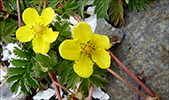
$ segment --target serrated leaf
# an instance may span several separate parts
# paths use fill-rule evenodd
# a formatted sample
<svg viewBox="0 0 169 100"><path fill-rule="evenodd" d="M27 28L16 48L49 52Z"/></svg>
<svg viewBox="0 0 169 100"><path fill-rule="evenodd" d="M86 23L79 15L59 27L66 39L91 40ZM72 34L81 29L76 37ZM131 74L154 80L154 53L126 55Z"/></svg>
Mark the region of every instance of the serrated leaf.
<svg viewBox="0 0 169 100"><path fill-rule="evenodd" d="M89 1L87 0L75 0L76 4L76 8L78 9L75 9L75 13L76 12L81 15L81 16L84 20L84 13L83 15L85 4Z"/></svg>
<svg viewBox="0 0 169 100"><path fill-rule="evenodd" d="M111 0L111 1L109 5L110 10L109 8L109 14L111 22L114 22L112 23L116 26L122 27L120 26L124 25L123 12L123 10L122 1L120 0L118 3L117 0Z"/></svg>
<svg viewBox="0 0 169 100"><path fill-rule="evenodd" d="M64 9L67 9L67 5L65 1L62 3L61 4Z"/></svg>
<svg viewBox="0 0 169 100"><path fill-rule="evenodd" d="M12 68L12 67L7 70L9 71L8 74L9 75L21 74L27 71L27 68Z"/></svg>
<svg viewBox="0 0 169 100"><path fill-rule="evenodd" d="M48 6L52 7L55 7L58 3L62 1L63 0L49 0L48 2L51 4Z"/></svg>
<svg viewBox="0 0 169 100"><path fill-rule="evenodd" d="M97 87L101 87L101 88L105 86L108 81L105 79L101 77L96 75L92 75L89 79L90 79L91 83L97 86Z"/></svg>
<svg viewBox="0 0 169 100"><path fill-rule="evenodd" d="M29 86L28 85L26 80L24 78L24 82L23 82L28 93L31 94L32 94L32 92Z"/></svg>
<svg viewBox="0 0 169 100"><path fill-rule="evenodd" d="M51 67L55 67L57 63L57 56L58 56L56 52L52 50L51 51L50 49L49 54L51 58Z"/></svg>
<svg viewBox="0 0 169 100"><path fill-rule="evenodd" d="M96 6L94 11L97 15L97 18L106 18L104 19L109 20L109 17L107 13L109 1L111 0L94 0L93 6L94 4Z"/></svg>
<svg viewBox="0 0 169 100"><path fill-rule="evenodd" d="M71 62L67 60L64 60L60 65L58 69L59 71L59 73L58 73L60 77L60 81L59 79L60 83L63 83L67 81L67 78L69 74L70 69L72 64L68 62Z"/></svg>
<svg viewBox="0 0 169 100"><path fill-rule="evenodd" d="M131 8L136 11L137 10L152 9L150 8L156 6L155 0L130 0L129 3L128 7ZM155 5L150 5L153 4Z"/></svg>
<svg viewBox="0 0 169 100"><path fill-rule="evenodd" d="M16 47L13 48L15 48L13 52L14 52L15 55L17 55L17 57L24 58L29 58L27 59L31 58L31 54L28 52L21 50Z"/></svg>
<svg viewBox="0 0 169 100"><path fill-rule="evenodd" d="M10 89L10 90L13 94L14 91L15 95L19 87L20 80L17 80L17 81L13 83Z"/></svg>
<svg viewBox="0 0 169 100"><path fill-rule="evenodd" d="M71 32L70 31L66 31L61 34L63 36L67 36L71 35Z"/></svg>
<svg viewBox="0 0 169 100"><path fill-rule="evenodd" d="M73 88L76 82L76 80L78 76L74 71L72 68L68 77L67 84L68 89L69 88Z"/></svg>
<svg viewBox="0 0 169 100"><path fill-rule="evenodd" d="M93 74L101 76L106 74L104 73L108 72L106 71L108 70L102 69L99 67L95 65L94 66L94 70Z"/></svg>
<svg viewBox="0 0 169 100"><path fill-rule="evenodd" d="M57 8L56 11L62 14L64 12L62 8Z"/></svg>
<svg viewBox="0 0 169 100"><path fill-rule="evenodd" d="M42 54L37 54L35 58L38 62L39 61L48 67L50 67L50 60L51 62L50 58Z"/></svg>
<svg viewBox="0 0 169 100"><path fill-rule="evenodd" d="M10 84L11 83L16 80L20 79L22 76L23 75L15 75L8 77L7 82L8 83Z"/></svg>
<svg viewBox="0 0 169 100"><path fill-rule="evenodd" d="M89 85L90 83L88 78L83 78L81 83L80 86L82 92L83 90L83 94L86 98L88 96L89 92Z"/></svg>
<svg viewBox="0 0 169 100"><path fill-rule="evenodd" d="M11 60L12 65L17 66L15 67L20 67L28 65L30 62L30 60L26 60L16 59L12 59L12 62Z"/></svg>
<svg viewBox="0 0 169 100"><path fill-rule="evenodd" d="M26 80L29 84L31 86L34 88L38 88L39 85L37 81L32 77L30 73L27 73L26 75L26 79L28 80Z"/></svg>
<svg viewBox="0 0 169 100"><path fill-rule="evenodd" d="M10 35L15 35L13 34L16 29L17 26L14 24L11 25L5 30L4 34L5 36Z"/></svg>
<svg viewBox="0 0 169 100"><path fill-rule="evenodd" d="M67 13L66 14L73 16L74 16L74 15L73 11L69 10L65 12Z"/></svg>
<svg viewBox="0 0 169 100"><path fill-rule="evenodd" d="M21 82L21 83L20 87L21 85L21 90L25 95L29 95L29 91L28 93L27 88L23 79Z"/></svg>

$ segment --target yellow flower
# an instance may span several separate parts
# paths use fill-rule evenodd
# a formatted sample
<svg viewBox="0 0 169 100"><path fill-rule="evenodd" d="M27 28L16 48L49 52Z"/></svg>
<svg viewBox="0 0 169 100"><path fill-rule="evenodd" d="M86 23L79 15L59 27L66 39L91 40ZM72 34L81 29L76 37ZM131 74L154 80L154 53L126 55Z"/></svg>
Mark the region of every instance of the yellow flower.
<svg viewBox="0 0 169 100"><path fill-rule="evenodd" d="M86 78L90 77L92 75L93 71L93 62L95 62L100 68L105 69L110 67L110 64L111 58L109 54L105 49L109 49L111 46L110 42L108 37L104 35L94 34L93 33L90 26L85 22L80 22L74 26L72 30L73 39L69 39L62 42L59 47L59 52L62 58L70 60L75 60L75 64L73 66L74 71L80 76Z"/></svg>
<svg viewBox="0 0 169 100"><path fill-rule="evenodd" d="M52 28L48 28L48 26L52 21L54 17L55 12L54 11L51 7L46 7L41 14L40 16L36 10L32 8L28 8L25 10L24 11L22 17L23 20L26 25L21 27L17 29L16 33L16 37L19 41L23 42L27 42L32 40L32 43L34 52L39 53L45 54L49 51L50 47L50 43L53 43L56 39L58 36L59 32L53 32Z"/></svg>

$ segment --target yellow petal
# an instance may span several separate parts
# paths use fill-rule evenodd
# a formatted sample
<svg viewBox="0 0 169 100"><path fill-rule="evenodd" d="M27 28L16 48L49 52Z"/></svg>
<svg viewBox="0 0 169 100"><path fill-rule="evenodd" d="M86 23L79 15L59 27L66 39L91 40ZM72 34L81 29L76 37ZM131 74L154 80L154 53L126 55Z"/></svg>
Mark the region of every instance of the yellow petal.
<svg viewBox="0 0 169 100"><path fill-rule="evenodd" d="M43 40L41 36L38 36L34 38L32 42L34 52L38 53L47 54L48 50L49 52L50 47L50 43L43 41Z"/></svg>
<svg viewBox="0 0 169 100"><path fill-rule="evenodd" d="M111 46L109 38L105 35L94 34L92 38L92 42L95 47L96 45L96 48L100 48L109 49Z"/></svg>
<svg viewBox="0 0 169 100"><path fill-rule="evenodd" d="M33 8L28 8L26 9L25 9L23 13L22 18L25 24L29 26L31 25L35 25L35 24L40 22L40 17L37 11Z"/></svg>
<svg viewBox="0 0 169 100"><path fill-rule="evenodd" d="M81 55L79 59L75 61L75 63L73 67L75 72L80 76L86 78L88 78L92 75L93 71L93 63L89 57L87 56Z"/></svg>
<svg viewBox="0 0 169 100"><path fill-rule="evenodd" d="M59 52L62 58L70 60L76 60L80 55L81 50L80 43L79 45L76 41L72 40L66 40L62 42L59 47Z"/></svg>
<svg viewBox="0 0 169 100"><path fill-rule="evenodd" d="M49 28L45 30L44 31L42 35L43 40L47 42L51 43L55 41L59 34L59 32L53 32L52 28Z"/></svg>
<svg viewBox="0 0 169 100"><path fill-rule="evenodd" d="M111 58L109 54L110 53L105 50L100 48L97 48L92 54L92 59L95 63L96 61L96 63L100 68L105 69L110 67Z"/></svg>
<svg viewBox="0 0 169 100"><path fill-rule="evenodd" d="M21 26L23 27L18 28L16 32L16 37L19 41L23 42L27 42L31 40L31 38L32 40L34 36L33 32L34 33L30 28L26 26Z"/></svg>
<svg viewBox="0 0 169 100"><path fill-rule="evenodd" d="M72 34L75 41L79 41L81 43L85 43L89 41L89 39L90 41L93 35L93 33L90 25L89 25L85 22L80 22L76 24L72 29Z"/></svg>
<svg viewBox="0 0 169 100"><path fill-rule="evenodd" d="M54 13L54 10L50 7L48 7L44 9L41 15L41 23L45 26L51 23L54 18L55 11Z"/></svg>

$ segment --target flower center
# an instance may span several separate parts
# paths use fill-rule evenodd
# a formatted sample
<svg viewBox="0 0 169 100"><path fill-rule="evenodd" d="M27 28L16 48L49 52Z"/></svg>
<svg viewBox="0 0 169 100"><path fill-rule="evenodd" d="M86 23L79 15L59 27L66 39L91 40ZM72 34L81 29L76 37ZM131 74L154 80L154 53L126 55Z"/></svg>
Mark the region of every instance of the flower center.
<svg viewBox="0 0 169 100"><path fill-rule="evenodd" d="M42 34L44 30L44 26L39 23L40 24L37 24L33 26L32 25L32 29L35 33L36 34L41 35Z"/></svg>
<svg viewBox="0 0 169 100"><path fill-rule="evenodd" d="M90 43L85 43L87 44L83 44L82 48L81 46L82 50L82 54L83 53L86 55L91 54L93 51L94 50L92 44Z"/></svg>

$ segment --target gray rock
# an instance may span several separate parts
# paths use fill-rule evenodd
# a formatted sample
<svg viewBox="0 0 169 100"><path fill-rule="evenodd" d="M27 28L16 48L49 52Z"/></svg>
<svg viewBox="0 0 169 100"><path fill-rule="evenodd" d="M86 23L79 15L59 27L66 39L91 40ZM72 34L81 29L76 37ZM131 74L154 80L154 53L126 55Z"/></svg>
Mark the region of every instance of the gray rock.
<svg viewBox="0 0 169 100"><path fill-rule="evenodd" d="M107 35L110 39L110 41L113 46L117 43L120 43L122 39L124 34L122 30L117 28L112 27L108 22L107 24L107 21L103 18L101 18L97 20L97 26L95 30L95 33L102 35Z"/></svg>
<svg viewBox="0 0 169 100"><path fill-rule="evenodd" d="M136 75L140 73L142 73L142 75L146 77L146 81L145 85L151 90L155 93L160 94L161 98L165 100L169 100L169 8L169 0L157 0L158 6L155 7L150 10L142 11L137 11L127 10L127 16L125 19L125 27L120 28L124 31L125 36L121 43L117 44L113 47L112 46L111 50L116 57L131 71ZM108 73L106 78L111 82L103 89L111 96L111 100L136 100L136 93L128 87L118 79L112 75ZM112 60L112 65L110 68L115 71L115 72L121 76L133 86L137 89L137 83L119 66L116 62ZM141 92L142 92L148 95L148 94L142 87ZM142 96L140 100L145 100Z"/></svg>

